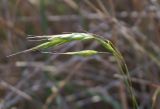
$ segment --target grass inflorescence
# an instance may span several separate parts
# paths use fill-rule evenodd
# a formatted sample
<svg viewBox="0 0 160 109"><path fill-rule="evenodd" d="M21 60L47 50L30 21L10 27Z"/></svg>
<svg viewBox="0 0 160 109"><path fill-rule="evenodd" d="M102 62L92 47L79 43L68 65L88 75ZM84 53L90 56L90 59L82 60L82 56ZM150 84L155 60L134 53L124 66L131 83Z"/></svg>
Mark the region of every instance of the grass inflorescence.
<svg viewBox="0 0 160 109"><path fill-rule="evenodd" d="M123 57L117 48L108 40L97 37L95 34L85 33L71 33L69 34L52 35L42 36L28 37L31 39L44 39L47 41L45 42L27 50L22 51L8 56L18 55L16 54L24 53L37 50L41 50L46 49L48 48L57 46L62 44L67 43L74 41L78 41L93 40L97 41L99 44L103 46L106 50L105 52L101 52L94 50L85 50L73 52L59 53L58 54L72 55L76 55L84 57L89 56L95 55L99 53L103 53L107 52L112 54L115 58L117 61L120 71L122 75L127 77L124 81L129 92L130 96L131 96L134 109L138 109L138 107L136 99L133 93L133 91L130 77L129 72L127 66ZM47 51L46 53L48 53Z"/></svg>

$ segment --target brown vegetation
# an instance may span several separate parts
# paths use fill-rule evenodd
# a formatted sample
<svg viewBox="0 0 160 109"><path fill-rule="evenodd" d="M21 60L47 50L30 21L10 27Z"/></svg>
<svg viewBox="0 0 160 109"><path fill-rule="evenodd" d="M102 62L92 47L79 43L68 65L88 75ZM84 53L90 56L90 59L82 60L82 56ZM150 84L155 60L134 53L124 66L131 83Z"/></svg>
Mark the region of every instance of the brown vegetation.
<svg viewBox="0 0 160 109"><path fill-rule="evenodd" d="M8 58L6 56L16 52L30 48L37 44L41 43L44 40L37 41L27 39L28 35L33 35L33 36L57 34L77 32L87 32L96 34L112 41L117 47L123 55L128 66L137 101L140 109L159 109L160 105L159 93L160 83L160 11L160 0L1 0L0 3L0 71L0 109L42 109L103 109L132 109L132 101L123 82L121 81L127 77L120 75L115 59L110 54L102 54L93 56L88 58L84 58L73 56L54 54L54 55L37 52L32 52ZM74 42L49 49L46 51L55 52L59 52L76 51L84 49L105 50L98 43L89 41L84 43L78 42ZM68 78L67 84L63 82Z"/></svg>

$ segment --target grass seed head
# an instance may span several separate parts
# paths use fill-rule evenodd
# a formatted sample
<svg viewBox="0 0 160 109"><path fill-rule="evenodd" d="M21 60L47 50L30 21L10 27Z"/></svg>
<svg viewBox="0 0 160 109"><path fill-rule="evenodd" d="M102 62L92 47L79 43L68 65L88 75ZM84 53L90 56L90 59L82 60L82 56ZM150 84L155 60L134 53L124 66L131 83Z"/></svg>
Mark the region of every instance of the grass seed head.
<svg viewBox="0 0 160 109"><path fill-rule="evenodd" d="M99 52L94 50L84 50L80 51L72 52L58 53L46 52L41 52L44 53L51 54L55 54L68 55L72 55L79 56L86 57L98 54L98 53L102 53L103 52ZM103 53L105 53L104 51Z"/></svg>

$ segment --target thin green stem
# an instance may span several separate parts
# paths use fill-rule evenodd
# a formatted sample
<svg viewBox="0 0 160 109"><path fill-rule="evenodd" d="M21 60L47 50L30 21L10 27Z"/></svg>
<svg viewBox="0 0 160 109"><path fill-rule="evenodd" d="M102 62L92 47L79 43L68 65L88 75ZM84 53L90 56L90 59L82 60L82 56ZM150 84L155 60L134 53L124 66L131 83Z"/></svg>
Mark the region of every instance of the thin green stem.
<svg viewBox="0 0 160 109"><path fill-rule="evenodd" d="M128 90L132 100L133 106L134 109L138 109L138 104L136 100L136 97L134 95L131 81L129 72L127 66L123 57L121 54L117 48L116 50L116 47L109 41L108 40L106 41L100 38L95 38L95 40L97 40L100 44L106 48L107 52L108 52L112 53L114 57L115 57L119 67L120 71L123 76L127 76L127 79L124 80L125 84L128 88Z"/></svg>

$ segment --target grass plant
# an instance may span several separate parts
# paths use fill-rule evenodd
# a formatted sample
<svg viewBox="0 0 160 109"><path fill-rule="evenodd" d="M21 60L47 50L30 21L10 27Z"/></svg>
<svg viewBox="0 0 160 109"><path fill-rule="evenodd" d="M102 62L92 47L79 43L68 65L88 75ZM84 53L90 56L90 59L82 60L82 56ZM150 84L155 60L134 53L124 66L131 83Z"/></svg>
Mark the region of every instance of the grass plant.
<svg viewBox="0 0 160 109"><path fill-rule="evenodd" d="M112 54L115 58L118 64L119 68L120 71L122 75L127 77L128 78L124 80L125 83L132 100L133 106L134 109L138 109L138 105L135 97L133 93L133 91L130 77L129 72L127 66L123 57L117 48L108 40L100 38L97 35L88 33L72 33L68 34L52 35L41 36L29 37L29 39L43 39L47 41L34 47L17 53L11 55L9 56L13 56L15 55L32 51L41 50L43 50L51 47L55 47L62 44L67 43L74 41L80 41L91 40L96 41L106 49L106 51L105 52L101 52L94 50L85 50L73 52L60 53L58 54L72 55L76 55L84 57L89 56L95 55L99 53L103 53L107 52ZM44 52L47 53L49 52Z"/></svg>

